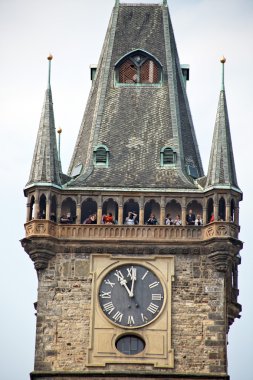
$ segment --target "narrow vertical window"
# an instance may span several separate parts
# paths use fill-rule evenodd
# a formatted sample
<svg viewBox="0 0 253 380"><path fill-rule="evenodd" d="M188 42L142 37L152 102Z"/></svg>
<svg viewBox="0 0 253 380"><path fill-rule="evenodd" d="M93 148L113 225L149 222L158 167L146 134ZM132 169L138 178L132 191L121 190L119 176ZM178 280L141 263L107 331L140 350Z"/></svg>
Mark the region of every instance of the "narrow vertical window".
<svg viewBox="0 0 253 380"><path fill-rule="evenodd" d="M172 148L168 147L166 147L162 149L160 155L161 153L161 165L162 167L171 165L175 164L176 160L176 152L174 152Z"/></svg>
<svg viewBox="0 0 253 380"><path fill-rule="evenodd" d="M107 147L102 145L95 148L94 153L94 165L98 167L108 167L109 159L109 151Z"/></svg>

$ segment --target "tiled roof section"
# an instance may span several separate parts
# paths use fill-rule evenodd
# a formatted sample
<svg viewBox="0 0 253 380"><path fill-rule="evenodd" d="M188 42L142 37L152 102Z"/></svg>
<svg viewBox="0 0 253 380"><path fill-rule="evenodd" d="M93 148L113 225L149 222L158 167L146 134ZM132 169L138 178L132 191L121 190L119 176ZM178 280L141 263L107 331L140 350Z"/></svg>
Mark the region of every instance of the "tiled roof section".
<svg viewBox="0 0 253 380"><path fill-rule="evenodd" d="M206 187L224 185L228 185L239 189L238 187L235 167L230 129L227 106L226 99L225 90L221 90L220 95L215 126L212 144L207 178Z"/></svg>
<svg viewBox="0 0 253 380"><path fill-rule="evenodd" d="M190 162L198 168L199 175L203 176L203 172L184 86L172 28L167 7L156 4L150 5L137 4L139 5L122 4L115 7L110 22L96 75L86 109L69 170L70 175L75 166L83 163L84 170L81 175L71 182L68 186L108 186L166 188L196 188L194 182L186 173L185 165ZM147 52L153 56L161 63L163 70L163 86L114 86L114 80L115 64L125 55L136 50L141 50ZM100 144L106 145L109 150L109 168L93 168L93 149ZM160 168L160 150L166 146L172 147L177 153L178 160L174 168Z"/></svg>
<svg viewBox="0 0 253 380"><path fill-rule="evenodd" d="M51 87L50 89L50 85L46 91L44 103L42 112L40 122L34 153L30 174L29 180L26 186L30 185L34 183L49 183L57 185L61 185L60 172L61 174L61 167L58 158L55 127L53 105Z"/></svg>

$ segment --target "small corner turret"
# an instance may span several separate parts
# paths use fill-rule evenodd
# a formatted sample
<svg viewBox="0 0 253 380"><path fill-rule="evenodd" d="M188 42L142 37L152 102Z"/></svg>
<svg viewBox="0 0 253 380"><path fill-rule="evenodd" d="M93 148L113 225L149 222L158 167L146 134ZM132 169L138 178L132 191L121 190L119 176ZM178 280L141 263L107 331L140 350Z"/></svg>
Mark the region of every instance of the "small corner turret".
<svg viewBox="0 0 253 380"><path fill-rule="evenodd" d="M215 187L224 187L236 190L240 192L237 182L232 143L226 98L224 79L224 67L226 60L223 56L220 61L222 65L222 81L217 113L213 137L208 171L206 184L206 188Z"/></svg>
<svg viewBox="0 0 253 380"><path fill-rule="evenodd" d="M48 70L48 84L47 88L39 126L35 148L31 167L30 176L26 188L30 187L34 185L39 185L43 184L61 186L61 180L60 176L61 172L61 166L58 157L56 138L55 127L53 104L51 86L51 62L54 57L50 54L47 58L49 63Z"/></svg>

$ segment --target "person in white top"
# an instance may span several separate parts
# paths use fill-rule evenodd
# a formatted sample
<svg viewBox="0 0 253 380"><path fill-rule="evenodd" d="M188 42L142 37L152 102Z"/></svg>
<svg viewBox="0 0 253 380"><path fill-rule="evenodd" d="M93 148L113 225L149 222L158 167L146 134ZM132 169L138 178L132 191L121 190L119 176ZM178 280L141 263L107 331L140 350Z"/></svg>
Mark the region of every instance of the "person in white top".
<svg viewBox="0 0 253 380"><path fill-rule="evenodd" d="M134 212L128 212L128 215L125 220L125 224L128 225L133 225L135 224L135 220L137 216L138 215Z"/></svg>
<svg viewBox="0 0 253 380"><path fill-rule="evenodd" d="M195 220L195 226L198 226L203 225L203 221L200 214L197 214L197 216Z"/></svg>
<svg viewBox="0 0 253 380"><path fill-rule="evenodd" d="M182 225L182 221L179 214L178 214L175 219L174 221L174 225L178 226Z"/></svg>

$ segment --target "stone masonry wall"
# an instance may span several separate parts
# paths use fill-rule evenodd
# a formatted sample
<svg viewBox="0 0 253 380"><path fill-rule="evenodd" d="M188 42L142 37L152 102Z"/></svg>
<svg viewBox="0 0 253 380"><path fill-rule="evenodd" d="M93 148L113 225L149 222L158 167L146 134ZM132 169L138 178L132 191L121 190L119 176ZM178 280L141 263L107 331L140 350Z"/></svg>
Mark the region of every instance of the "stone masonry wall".
<svg viewBox="0 0 253 380"><path fill-rule="evenodd" d="M175 254L175 279L172 290L172 346L175 351L175 368L165 372L178 373L209 373L226 374L226 340L224 278L222 273L216 271L205 255L201 254L185 254ZM68 254L57 254L56 258L52 259L47 269L40 272L39 279L37 320L37 333L35 367L35 371L85 371L86 354L89 343L89 336L91 309L91 277L89 273L89 254L66 253ZM101 369L117 370L117 365ZM125 365L126 369L132 370L133 367ZM145 370L145 363L139 370ZM155 369L162 374L162 369ZM123 370L122 364L118 370Z"/></svg>

